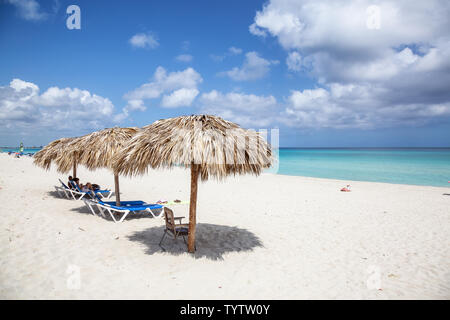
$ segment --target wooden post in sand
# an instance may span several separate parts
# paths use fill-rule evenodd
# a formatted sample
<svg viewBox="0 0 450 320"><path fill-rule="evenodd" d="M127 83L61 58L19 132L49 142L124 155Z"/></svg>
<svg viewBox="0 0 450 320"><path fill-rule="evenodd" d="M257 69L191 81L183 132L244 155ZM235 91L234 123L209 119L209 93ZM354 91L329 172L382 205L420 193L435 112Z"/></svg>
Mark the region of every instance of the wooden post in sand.
<svg viewBox="0 0 450 320"><path fill-rule="evenodd" d="M198 179L199 169L199 165L191 164L191 191L190 196L189 219L188 243L188 252L193 253L195 252L195 242L196 220L196 214L197 192Z"/></svg>
<svg viewBox="0 0 450 320"><path fill-rule="evenodd" d="M120 206L120 197L119 182L119 178L118 174L115 173L114 175L115 189L116 205L116 206Z"/></svg>
<svg viewBox="0 0 450 320"><path fill-rule="evenodd" d="M73 179L75 179L77 174L76 166L77 167L76 159L75 158L73 165Z"/></svg>

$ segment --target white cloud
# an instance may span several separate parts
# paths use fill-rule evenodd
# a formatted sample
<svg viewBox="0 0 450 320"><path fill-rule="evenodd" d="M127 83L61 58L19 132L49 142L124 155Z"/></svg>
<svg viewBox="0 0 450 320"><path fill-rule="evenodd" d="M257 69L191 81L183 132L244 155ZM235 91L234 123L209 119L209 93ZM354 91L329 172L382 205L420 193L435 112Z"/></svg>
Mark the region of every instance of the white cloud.
<svg viewBox="0 0 450 320"><path fill-rule="evenodd" d="M220 55L210 54L210 58L214 61L216 62L220 62L224 60L225 59L225 55Z"/></svg>
<svg viewBox="0 0 450 320"><path fill-rule="evenodd" d="M36 135L40 135L40 130L50 129L55 131L62 130L77 132L87 129L96 129L109 122L109 117L113 115L114 107L112 103L109 99L93 94L86 90L81 90L77 88L67 88L51 87L41 94L39 93L40 89L36 84L18 79L13 79L9 85L0 87L0 127L5 128L33 131Z"/></svg>
<svg viewBox="0 0 450 320"><path fill-rule="evenodd" d="M263 58L256 52L249 52L244 56L246 56L245 60L241 68L236 67L228 71L222 72L218 75L225 75L236 81L241 81L254 80L262 78L267 75L270 70L270 66L274 64L278 64L278 61L270 61Z"/></svg>
<svg viewBox="0 0 450 320"><path fill-rule="evenodd" d="M418 102L406 103L388 103L384 100L378 100L387 93L383 87L374 88L368 85L360 85L350 84L344 85L334 84L326 88L309 89L301 91L292 91L289 97L285 111L280 118L280 121L288 125L305 128L358 128L369 129L377 127L388 127L402 125L420 125L439 118L450 116L450 103L422 103Z"/></svg>
<svg viewBox="0 0 450 320"><path fill-rule="evenodd" d="M126 94L124 98L128 100L139 99L151 99L160 97L162 93L182 88L196 88L198 84L202 82L203 80L200 74L196 72L193 68L188 68L182 71L168 73L163 67L159 66L154 73L152 81L142 85L138 88Z"/></svg>
<svg viewBox="0 0 450 320"><path fill-rule="evenodd" d="M210 57L213 61L218 62L222 62L226 57L230 56L234 56L242 54L243 50L241 48L237 48L237 47L232 46L228 48L227 52L223 53L225 54L219 55L211 54Z"/></svg>
<svg viewBox="0 0 450 320"><path fill-rule="evenodd" d="M39 89L40 88L36 85L30 82L28 82L18 79L13 79L10 83L10 87L14 89L15 89L16 92L20 92L20 91L28 89L31 89L31 94L25 98L27 98L27 99L34 96L38 93Z"/></svg>
<svg viewBox="0 0 450 320"><path fill-rule="evenodd" d="M181 54L176 57L176 60L182 62L191 62L193 60L193 56L188 54Z"/></svg>
<svg viewBox="0 0 450 320"><path fill-rule="evenodd" d="M133 103L143 106L143 100L160 98L164 93L165 95L162 101L162 107L173 107L190 106L195 98L198 94L197 86L203 81L202 76L192 68L188 68L182 71L168 73L163 67L159 66L156 70L151 81L140 86L124 95L124 98L129 101L134 101Z"/></svg>
<svg viewBox="0 0 450 320"><path fill-rule="evenodd" d="M202 112L217 115L246 127L253 126L258 126L263 127L269 125L272 119L271 115L275 115L276 113L277 102L274 96L259 96L252 94L248 94L236 92L231 92L224 94L216 90L213 90L207 93L203 93L199 99L199 104Z"/></svg>
<svg viewBox="0 0 450 320"><path fill-rule="evenodd" d="M288 53L286 61L289 70L307 73L316 79L322 88L315 91L294 91L290 97L285 115L288 122L299 125L344 127L348 126L367 127L408 124L420 124L429 121L438 121L443 117L448 117L447 109L450 102L450 36L450 3L444 0L418 1L377 1L365 0L355 1L271 0L256 14L254 22L250 27L250 32L258 36L273 36ZM380 28L368 28L368 22L371 12L367 8L374 5L380 10ZM298 101L308 101L309 108Z"/></svg>
<svg viewBox="0 0 450 320"><path fill-rule="evenodd" d="M250 25L249 28L250 33L254 34L254 35L263 37L263 38L267 36L267 32L262 29L258 27L257 27L256 23L254 23Z"/></svg>
<svg viewBox="0 0 450 320"><path fill-rule="evenodd" d="M192 89L182 88L172 92L172 93L168 95L164 95L162 99L161 106L165 107L170 108L185 106L189 106L191 105L193 101L199 93L200 92L196 89Z"/></svg>
<svg viewBox="0 0 450 320"><path fill-rule="evenodd" d="M238 55L242 53L243 52L242 49L241 49L233 46L229 48L228 51L231 55Z"/></svg>
<svg viewBox="0 0 450 320"><path fill-rule="evenodd" d="M35 0L8 0L6 1L13 5L18 9L20 16L26 20L33 21L37 21L46 19L49 15L46 13L41 11L39 3Z"/></svg>
<svg viewBox="0 0 450 320"><path fill-rule="evenodd" d="M129 117L130 111L134 111L138 110L142 112L146 110L143 100L135 99L136 100L132 99L127 101L127 105L122 109L122 112L114 116L113 120L114 122L119 123L123 121Z"/></svg>
<svg viewBox="0 0 450 320"><path fill-rule="evenodd" d="M146 107L144 105L142 100L129 100L126 107L127 107L127 110L132 111L136 110L145 111L146 109Z"/></svg>
<svg viewBox="0 0 450 320"><path fill-rule="evenodd" d="M132 46L138 48L146 48L153 49L159 46L159 44L158 40L154 34L150 33L139 33L135 35L134 35L129 41Z"/></svg>
<svg viewBox="0 0 450 320"><path fill-rule="evenodd" d="M125 106L122 110L122 112L118 114L113 117L113 122L118 123L122 122L123 121L129 117L129 112L127 108Z"/></svg>
<svg viewBox="0 0 450 320"><path fill-rule="evenodd" d="M338 1L326 0L318 2L313 0L298 1L294 0L271 0L255 17L255 27L276 37L284 48L289 49L316 50L320 48L339 47L346 51L353 51L370 48L376 52L380 49L401 44L425 42L447 34L450 24L447 18L449 4L444 0L431 0L425 3L421 1L386 1L380 0L375 3L380 9L380 28L375 30L367 27L368 13L366 9L374 4L372 0L350 1Z"/></svg>
<svg viewBox="0 0 450 320"><path fill-rule="evenodd" d="M252 94L245 94L237 92L232 92L224 94L216 90L213 90L208 93L203 93L201 97L202 102L204 105L208 105L215 108L223 108L221 109L231 108L244 111L264 110L275 105L277 100L272 96L259 96Z"/></svg>
<svg viewBox="0 0 450 320"><path fill-rule="evenodd" d="M327 90L320 88L316 89L299 91L293 91L289 99L289 105L285 111L285 118L281 120L290 125L312 128L317 127L325 127L344 128L347 126L363 126L367 124L358 118L355 113L349 112L333 100L330 94Z"/></svg>
<svg viewBox="0 0 450 320"><path fill-rule="evenodd" d="M367 27L366 23L368 18L367 8L374 3L370 0L334 2L336 1L318 1L306 0L301 2L293 0L272 0L255 16L255 26L277 38L282 47L288 50L296 50L313 68L312 73L324 82L345 81L353 81L372 77L368 73L377 72L384 76L383 67L387 67L386 78L401 71L394 66L399 60L399 53L406 47L417 47L417 51L427 52L431 48L438 51L445 50L448 54L450 22L447 18L450 13L450 5L447 1L433 0L428 2L414 1L378 1L381 22L380 29L374 30ZM412 56L412 52L404 51L403 53ZM408 67L407 63L401 67Z"/></svg>
<svg viewBox="0 0 450 320"><path fill-rule="evenodd" d="M289 70L292 71L298 72L302 70L302 60L301 56L298 52L294 51L292 52L290 52L286 60L286 64L287 64Z"/></svg>

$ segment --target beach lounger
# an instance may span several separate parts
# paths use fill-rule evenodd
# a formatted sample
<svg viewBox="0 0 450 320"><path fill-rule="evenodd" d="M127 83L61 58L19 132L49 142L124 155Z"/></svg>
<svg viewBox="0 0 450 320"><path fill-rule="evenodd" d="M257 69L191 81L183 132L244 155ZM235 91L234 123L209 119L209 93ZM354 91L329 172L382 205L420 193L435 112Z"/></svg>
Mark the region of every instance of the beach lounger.
<svg viewBox="0 0 450 320"><path fill-rule="evenodd" d="M56 191L61 195L62 193L69 199L70 199L71 189L67 186L64 183L61 179L58 179L61 184L61 186L55 186Z"/></svg>
<svg viewBox="0 0 450 320"><path fill-rule="evenodd" d="M97 215L95 212L94 207L98 208L100 214L105 218L106 218L105 212L109 213L114 222L122 222L126 217L130 213L146 212L151 214L154 218L159 217L165 208L163 205L153 204L147 204L143 201L121 201L121 206L116 206L115 202L111 201L107 202L103 202L97 195L95 200L87 199L83 199L84 202L88 208L89 208L93 215ZM123 214L122 216L117 220L113 213ZM163 209L159 214L155 211L158 209Z"/></svg>
<svg viewBox="0 0 450 320"><path fill-rule="evenodd" d="M186 241L185 236L188 236L189 224L182 224L181 221L184 217L174 217L173 211L169 208L165 208L164 213L165 219L165 223L166 229L165 227L164 233L160 241L159 245L165 252L165 248L161 245L163 241L166 234L170 233L173 237L175 241L179 236L182 236L184 243L187 244ZM177 224L175 223L178 219L179 223Z"/></svg>
<svg viewBox="0 0 450 320"><path fill-rule="evenodd" d="M72 195L72 196L75 200L80 200L85 196L89 196L90 198L94 198L94 196L100 195L102 199L103 198L109 199L112 195L112 191L107 189L103 190L98 190L85 192L81 190L77 184L73 182L70 182L73 188L68 190ZM78 199L77 198L78 195Z"/></svg>
<svg viewBox="0 0 450 320"><path fill-rule="evenodd" d="M89 196L90 198L94 198L95 195L99 195L103 198L109 199L112 195L112 191L110 190L96 190L95 193L91 191L89 192L85 192L81 191L79 187L76 184L72 183L70 184L74 187L73 188L69 188L61 179L58 179L61 184L61 186L55 186L56 191L61 195L63 193L69 199L73 198L75 200L80 200L84 198L85 196Z"/></svg>

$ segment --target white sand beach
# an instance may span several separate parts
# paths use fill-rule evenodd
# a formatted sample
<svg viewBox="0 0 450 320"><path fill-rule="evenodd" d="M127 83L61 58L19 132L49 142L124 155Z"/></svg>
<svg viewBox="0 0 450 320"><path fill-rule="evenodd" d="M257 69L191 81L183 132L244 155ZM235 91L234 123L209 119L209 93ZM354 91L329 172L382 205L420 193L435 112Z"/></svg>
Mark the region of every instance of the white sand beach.
<svg viewBox="0 0 450 320"><path fill-rule="evenodd" d="M31 157L16 158L0 153L0 298L5 299L257 299L450 299L450 188L429 187L362 182L351 182L352 192L345 193L338 190L350 181L344 181L266 174L259 177L248 176L232 177L222 182L210 181L199 184L197 212L197 251L194 255L187 253L183 241L166 238L163 244L167 251L163 252L158 244L163 233L164 219L145 216L129 217L121 224L92 215L82 202L59 197L54 190L58 178L68 179L53 169L47 172L33 165ZM162 171L149 170L149 174L135 178L121 177L121 200L189 200L189 170L177 169ZM108 170L89 171L81 166L77 172L82 182L95 182L104 187L114 188L113 176ZM177 216L185 216L188 223L188 205L171 206Z"/></svg>

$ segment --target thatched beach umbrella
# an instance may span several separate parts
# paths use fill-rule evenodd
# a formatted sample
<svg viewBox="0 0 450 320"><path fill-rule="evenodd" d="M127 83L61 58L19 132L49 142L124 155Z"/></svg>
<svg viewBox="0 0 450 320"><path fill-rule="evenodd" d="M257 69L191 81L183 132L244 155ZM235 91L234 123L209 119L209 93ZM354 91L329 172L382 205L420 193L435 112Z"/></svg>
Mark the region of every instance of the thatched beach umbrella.
<svg viewBox="0 0 450 320"><path fill-rule="evenodd" d="M52 162L54 162L60 154L63 154L68 145L76 138L61 138L51 142L33 156L34 164L47 170L49 170ZM73 177L76 177L76 163L73 167Z"/></svg>
<svg viewBox="0 0 450 320"><path fill-rule="evenodd" d="M107 168L113 170L113 159L117 152L123 148L131 138L137 133L139 129L134 127L125 128L115 127L91 133L82 137L73 140L67 147L65 153L58 156L56 162L58 166L58 170L62 172L68 172L73 164L74 160L92 170L99 168ZM116 205L120 205L120 200L119 179L118 174L114 172L115 191L116 201Z"/></svg>
<svg viewBox="0 0 450 320"><path fill-rule="evenodd" d="M198 176L204 181L211 177L222 179L229 175L244 174L248 173L259 175L263 169L271 166L273 160L271 148L268 144L257 132L243 129L236 124L211 115L193 115L161 120L143 128L115 158L115 170L121 174L132 175L141 174L147 172L148 168L160 168L180 165L191 168L191 185L189 219L188 252L195 252L195 245L197 188Z"/></svg>

